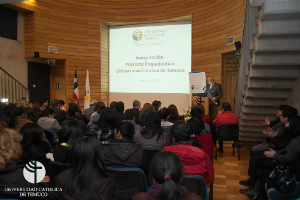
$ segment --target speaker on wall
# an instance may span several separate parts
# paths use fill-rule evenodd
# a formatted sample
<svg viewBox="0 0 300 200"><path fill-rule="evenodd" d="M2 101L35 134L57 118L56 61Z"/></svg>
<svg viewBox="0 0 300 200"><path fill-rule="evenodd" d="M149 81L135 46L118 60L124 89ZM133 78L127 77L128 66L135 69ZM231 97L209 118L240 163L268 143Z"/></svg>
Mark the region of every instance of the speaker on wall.
<svg viewBox="0 0 300 200"><path fill-rule="evenodd" d="M34 52L34 56L35 58L39 58L39 52Z"/></svg>

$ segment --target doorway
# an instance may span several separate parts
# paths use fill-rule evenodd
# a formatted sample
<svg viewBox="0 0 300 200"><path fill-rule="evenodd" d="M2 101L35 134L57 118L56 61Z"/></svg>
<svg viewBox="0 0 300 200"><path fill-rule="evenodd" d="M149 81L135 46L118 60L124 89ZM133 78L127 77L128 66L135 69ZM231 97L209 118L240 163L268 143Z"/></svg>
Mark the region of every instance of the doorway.
<svg viewBox="0 0 300 200"><path fill-rule="evenodd" d="M229 102L231 106L233 112L235 112L235 93L236 89L237 77L239 61L235 56L236 51L230 51L232 52L223 53L221 57L222 61L222 81L223 93L222 102Z"/></svg>

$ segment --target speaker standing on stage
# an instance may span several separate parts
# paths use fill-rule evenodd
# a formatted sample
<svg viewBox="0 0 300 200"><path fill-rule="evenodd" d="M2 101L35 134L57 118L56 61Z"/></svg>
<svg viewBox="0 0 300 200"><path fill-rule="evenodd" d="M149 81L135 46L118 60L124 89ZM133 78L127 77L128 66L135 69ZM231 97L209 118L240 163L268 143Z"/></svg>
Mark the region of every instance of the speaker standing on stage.
<svg viewBox="0 0 300 200"><path fill-rule="evenodd" d="M210 76L209 78L208 76L208 86L207 84L206 89L207 97L209 97L214 103L210 104L210 111L209 111L212 118L213 119L215 119L218 113L218 108L220 104L220 98L223 96L222 89L221 85L215 82L214 77Z"/></svg>

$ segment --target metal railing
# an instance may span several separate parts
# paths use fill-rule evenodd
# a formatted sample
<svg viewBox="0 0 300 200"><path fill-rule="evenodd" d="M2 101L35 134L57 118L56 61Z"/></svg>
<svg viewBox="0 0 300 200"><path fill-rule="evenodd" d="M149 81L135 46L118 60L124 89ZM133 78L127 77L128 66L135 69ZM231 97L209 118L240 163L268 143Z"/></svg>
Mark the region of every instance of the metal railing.
<svg viewBox="0 0 300 200"><path fill-rule="evenodd" d="M256 23L257 18L258 20L258 7L252 7L250 4L250 0L246 0L246 8L245 12L244 25L242 41L241 54L241 59L239 60L239 64L237 82L235 97L235 114L240 115L244 99L245 91L245 89L247 85L247 80L249 73L250 65L252 61L252 52L254 48L254 37L257 32Z"/></svg>
<svg viewBox="0 0 300 200"><path fill-rule="evenodd" d="M29 101L29 92L28 88L27 88L12 76L0 66L0 100L4 102L11 103L15 103L15 102L23 97L26 97Z"/></svg>

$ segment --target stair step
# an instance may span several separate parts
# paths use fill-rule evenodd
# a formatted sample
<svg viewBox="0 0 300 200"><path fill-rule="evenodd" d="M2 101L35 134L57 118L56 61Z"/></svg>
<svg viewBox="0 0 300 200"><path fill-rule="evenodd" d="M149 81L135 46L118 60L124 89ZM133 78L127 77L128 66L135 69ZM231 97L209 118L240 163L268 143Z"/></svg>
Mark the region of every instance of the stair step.
<svg viewBox="0 0 300 200"><path fill-rule="evenodd" d="M299 0L291 0L287 1L279 1L275 2L273 1L269 1L264 3L262 9L261 9L259 14L260 16L260 20L284 20L295 19L300 18L300 5Z"/></svg>
<svg viewBox="0 0 300 200"><path fill-rule="evenodd" d="M298 46L294 47L290 47L289 49L262 49L254 50L253 53L257 55L262 55L273 54L277 55L278 54L290 55L291 54L299 54L300 52L300 47ZM277 45L279 46L278 43Z"/></svg>
<svg viewBox="0 0 300 200"><path fill-rule="evenodd" d="M259 20L258 23L258 32L261 33L278 33L276 34L288 32L292 33L296 33L300 32L300 19L294 19L292 20L285 20L267 21L263 21Z"/></svg>
<svg viewBox="0 0 300 200"><path fill-rule="evenodd" d="M294 37L276 38L257 38L256 36L255 45L255 50L265 50L270 49L278 51L298 50L300 49L300 36L298 37Z"/></svg>
<svg viewBox="0 0 300 200"><path fill-rule="evenodd" d="M277 98L281 99L284 98L288 98L289 94L289 90L279 90L261 89L251 89L247 88L245 94L246 97L264 98Z"/></svg>
<svg viewBox="0 0 300 200"><path fill-rule="evenodd" d="M284 63L286 64L280 63L281 64L275 63L258 63L254 64L251 64L250 66L249 77L252 78L272 78L270 79L279 78L283 79L292 78L298 78L299 70L300 63Z"/></svg>
<svg viewBox="0 0 300 200"><path fill-rule="evenodd" d="M242 113L240 119L257 120L264 120L266 116L266 114L258 114ZM275 116L271 116L269 117L271 121L275 119Z"/></svg>
<svg viewBox="0 0 300 200"><path fill-rule="evenodd" d="M271 0L250 0L250 4L252 7L256 7L264 5L262 4L265 3ZM272 0L272 1L276 2L280 2L283 0Z"/></svg>
<svg viewBox="0 0 300 200"><path fill-rule="evenodd" d="M299 38L300 36L300 31L298 32L292 32L288 33L290 32L273 33L259 33L259 32L254 36L258 39L275 38Z"/></svg>
<svg viewBox="0 0 300 200"><path fill-rule="evenodd" d="M242 126L247 126L258 127L262 128L264 127L260 124L259 120L250 120L240 119L239 121L239 125Z"/></svg>
<svg viewBox="0 0 300 200"><path fill-rule="evenodd" d="M242 131L253 132L259 133L257 132L261 132L265 129L263 127L259 127L245 126L240 126L240 129L238 130Z"/></svg>
<svg viewBox="0 0 300 200"><path fill-rule="evenodd" d="M258 132L254 132L244 131L240 131L240 137L249 137L249 139L255 139L253 138L260 139L264 139L267 137L265 136L260 132L262 131Z"/></svg>
<svg viewBox="0 0 300 200"><path fill-rule="evenodd" d="M299 63L300 65L300 52L290 52L282 51L280 52L271 52L273 53L268 52L263 54L261 53L254 53L252 58L252 62L253 64L257 63L264 64L262 63L275 64L292 64Z"/></svg>
<svg viewBox="0 0 300 200"><path fill-rule="evenodd" d="M294 87L295 83L294 79L269 79L261 78L249 77L247 83L248 88L251 89L291 89Z"/></svg>
<svg viewBox="0 0 300 200"><path fill-rule="evenodd" d="M244 101L244 105L255 106L279 106L280 104L284 104L286 99L276 99L260 98L252 98L248 97L250 98L245 98Z"/></svg>
<svg viewBox="0 0 300 200"><path fill-rule="evenodd" d="M263 106L253 106L243 105L242 108L242 113L251 113L255 114L255 113L259 114L274 115L276 112L278 108L278 106L274 107L267 106L261 107Z"/></svg>

